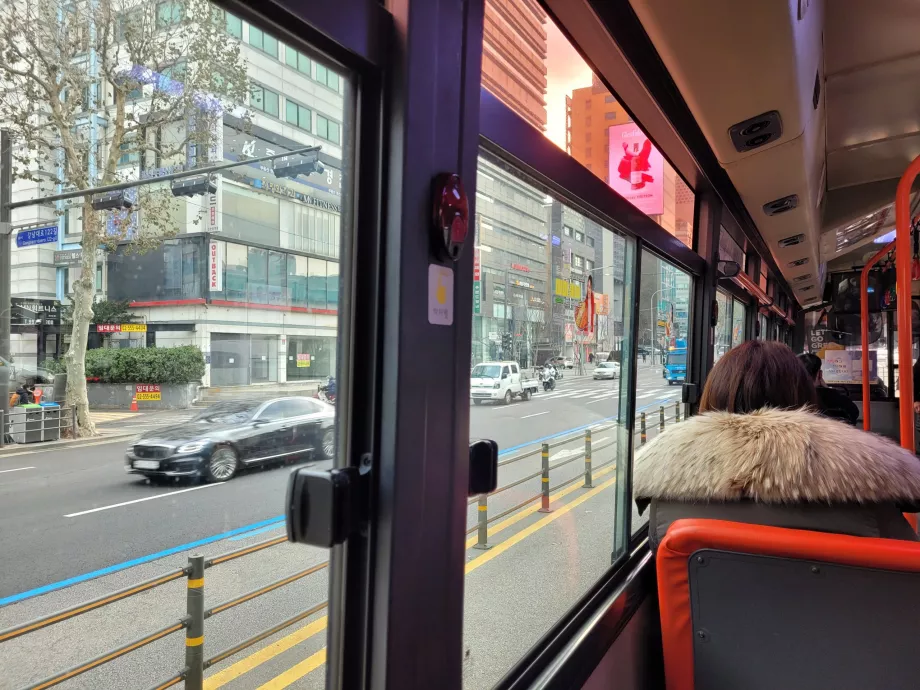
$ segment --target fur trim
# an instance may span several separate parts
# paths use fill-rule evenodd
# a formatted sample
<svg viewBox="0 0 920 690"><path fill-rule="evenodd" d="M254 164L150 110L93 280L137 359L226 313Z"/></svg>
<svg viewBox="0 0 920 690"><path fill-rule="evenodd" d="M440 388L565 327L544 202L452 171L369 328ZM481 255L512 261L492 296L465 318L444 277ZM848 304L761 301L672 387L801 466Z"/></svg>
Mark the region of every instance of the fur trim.
<svg viewBox="0 0 920 690"><path fill-rule="evenodd" d="M920 499L920 458L891 441L840 422L799 410L764 409L750 414L708 413L692 417L670 428L637 453L633 480L636 498L681 501L730 501L752 500L764 503L790 503L805 502L838 503L849 502L866 503L915 501Z"/></svg>

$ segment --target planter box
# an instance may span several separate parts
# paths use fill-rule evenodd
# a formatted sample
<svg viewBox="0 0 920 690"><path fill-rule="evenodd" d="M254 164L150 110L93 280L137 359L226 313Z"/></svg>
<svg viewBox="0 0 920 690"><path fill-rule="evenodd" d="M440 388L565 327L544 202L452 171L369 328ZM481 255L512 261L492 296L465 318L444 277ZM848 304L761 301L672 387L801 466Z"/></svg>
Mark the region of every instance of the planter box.
<svg viewBox="0 0 920 690"><path fill-rule="evenodd" d="M89 405L91 409L130 409L131 402L136 392L136 384L116 384L94 383L87 382L87 388ZM139 411L173 409L190 409L199 389L199 384L195 383L186 384L159 384L161 400L138 400Z"/></svg>

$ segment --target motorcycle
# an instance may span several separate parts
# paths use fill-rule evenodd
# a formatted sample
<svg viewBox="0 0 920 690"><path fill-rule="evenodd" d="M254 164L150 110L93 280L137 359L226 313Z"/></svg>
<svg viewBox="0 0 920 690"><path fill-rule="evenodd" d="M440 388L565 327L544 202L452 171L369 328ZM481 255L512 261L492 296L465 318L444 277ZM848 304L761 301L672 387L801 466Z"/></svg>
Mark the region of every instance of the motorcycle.
<svg viewBox="0 0 920 690"><path fill-rule="evenodd" d="M542 383L544 392L548 392L554 390L555 386L555 375L551 372L540 371L540 380Z"/></svg>
<svg viewBox="0 0 920 690"><path fill-rule="evenodd" d="M326 385L319 387L315 396L314 397L322 401L335 406L336 400L335 380L330 376Z"/></svg>

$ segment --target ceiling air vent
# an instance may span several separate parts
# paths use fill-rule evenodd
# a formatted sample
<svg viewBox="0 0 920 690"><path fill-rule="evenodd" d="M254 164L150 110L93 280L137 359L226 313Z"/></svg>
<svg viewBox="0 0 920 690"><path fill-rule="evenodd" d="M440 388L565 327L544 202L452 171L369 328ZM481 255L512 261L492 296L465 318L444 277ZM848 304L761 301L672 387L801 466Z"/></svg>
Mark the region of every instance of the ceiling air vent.
<svg viewBox="0 0 920 690"><path fill-rule="evenodd" d="M777 215L792 210L798 206L798 195L792 194L775 200L763 205L764 212L769 216Z"/></svg>
<svg viewBox="0 0 920 690"><path fill-rule="evenodd" d="M802 292L805 292L813 290L815 286L812 284L813 285L809 285L798 288L797 289Z"/></svg>
<svg viewBox="0 0 920 690"><path fill-rule="evenodd" d="M793 278L793 282L797 283L804 282L811 279L812 275L809 273L810 274L806 274Z"/></svg>
<svg viewBox="0 0 920 690"><path fill-rule="evenodd" d="M731 139L737 151L746 152L760 147L778 139L782 136L782 122L779 112L774 110L762 114L739 123L731 127L729 131Z"/></svg>
<svg viewBox="0 0 920 690"><path fill-rule="evenodd" d="M808 263L809 259L807 257L793 261L788 264L789 267L798 267L804 265Z"/></svg>
<svg viewBox="0 0 920 690"><path fill-rule="evenodd" d="M816 71L816 76L814 85L813 90L813 98L812 96L813 109L817 109L820 102L821 86L820 77L820 73Z"/></svg>
<svg viewBox="0 0 920 690"><path fill-rule="evenodd" d="M781 248L784 248L800 244L805 241L805 234L799 234L797 235L788 237L779 241L778 244Z"/></svg>

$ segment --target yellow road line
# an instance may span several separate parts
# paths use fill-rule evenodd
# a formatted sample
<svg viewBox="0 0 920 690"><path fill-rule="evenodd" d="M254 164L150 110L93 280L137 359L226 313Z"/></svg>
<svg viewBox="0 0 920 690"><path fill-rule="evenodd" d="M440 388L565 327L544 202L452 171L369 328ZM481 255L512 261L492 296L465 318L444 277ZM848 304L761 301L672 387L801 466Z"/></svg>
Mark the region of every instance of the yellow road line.
<svg viewBox="0 0 920 690"><path fill-rule="evenodd" d="M501 542L466 564L465 573L468 574L518 543L569 512L616 482L615 476L568 503L556 509L551 513Z"/></svg>
<svg viewBox="0 0 920 690"><path fill-rule="evenodd" d="M242 659L220 672L205 679L204 684L205 690L212 690L223 686L262 664L322 631L327 627L327 615L306 625L294 632L278 640L272 644Z"/></svg>
<svg viewBox="0 0 920 690"><path fill-rule="evenodd" d="M258 688L258 690L282 690L321 666L325 663L326 657L326 648L324 647L306 659L302 661Z"/></svg>
<svg viewBox="0 0 920 690"><path fill-rule="evenodd" d="M296 645L323 631L327 627L328 617L324 616L232 665L223 671L205 679L204 690L214 690L223 686ZM511 547L615 483L615 477L590 490L569 503L557 508L553 512L474 559L467 563L465 573L469 573ZM324 664L327 650L323 648L262 686L257 690L282 690ZM535 512L540 504L535 504L500 522L488 531L490 536L503 530ZM574 491L584 487L576 483L552 495L557 500ZM595 473L595 478L613 471L616 467L612 465ZM476 537L467 541L467 549L476 543Z"/></svg>
<svg viewBox="0 0 920 690"><path fill-rule="evenodd" d="M488 536L490 537L500 532L539 510L540 506L540 502L534 502L532 505L525 508L506 519L497 523L488 529ZM581 484L575 483L561 490L551 493L552 500L557 500L579 489L585 488ZM601 469L593 474L593 478L596 479L607 474L615 469L615 465L611 465ZM466 543L466 549L472 548L478 541L478 536L471 536Z"/></svg>

